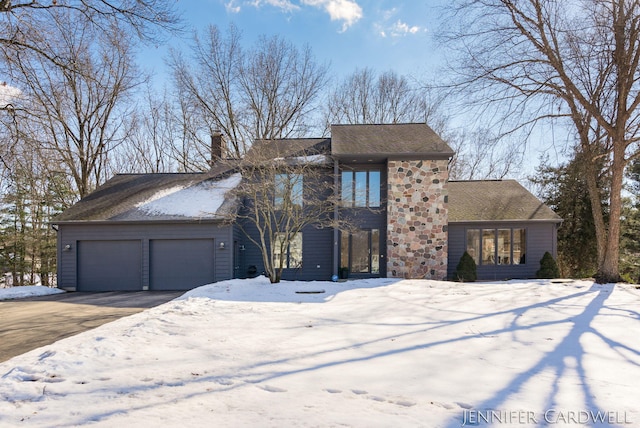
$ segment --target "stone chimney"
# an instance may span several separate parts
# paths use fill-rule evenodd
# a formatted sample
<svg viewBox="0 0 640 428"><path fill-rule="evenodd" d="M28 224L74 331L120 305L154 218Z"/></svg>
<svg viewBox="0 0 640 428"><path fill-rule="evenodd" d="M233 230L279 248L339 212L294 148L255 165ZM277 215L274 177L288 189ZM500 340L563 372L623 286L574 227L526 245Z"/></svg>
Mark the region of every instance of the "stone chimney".
<svg viewBox="0 0 640 428"><path fill-rule="evenodd" d="M216 162L222 158L223 146L224 142L222 133L218 130L215 130L211 136L211 153L210 166L212 167Z"/></svg>

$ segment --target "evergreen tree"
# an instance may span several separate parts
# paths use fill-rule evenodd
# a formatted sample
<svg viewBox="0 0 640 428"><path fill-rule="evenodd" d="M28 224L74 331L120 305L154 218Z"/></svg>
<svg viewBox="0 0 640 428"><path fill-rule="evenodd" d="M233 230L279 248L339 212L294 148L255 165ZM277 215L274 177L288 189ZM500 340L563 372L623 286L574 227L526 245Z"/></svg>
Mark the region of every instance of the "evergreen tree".
<svg viewBox="0 0 640 428"><path fill-rule="evenodd" d="M591 277L597 272L597 247L596 236L591 204L587 189L587 183L583 173L584 164L579 153L575 153L573 159L566 164L555 167L548 165L547 160L543 160L540 166L536 170L538 176L528 178L531 182L539 186L538 196L564 220L558 230L558 256L557 263L563 277ZM606 200L607 190L606 177L600 177L600 188L603 194L602 199Z"/></svg>
<svg viewBox="0 0 640 428"><path fill-rule="evenodd" d="M477 277L477 273L476 264L474 260L466 250L462 256L456 268L455 277L456 280L464 282L472 282L476 281Z"/></svg>
<svg viewBox="0 0 640 428"><path fill-rule="evenodd" d="M560 272L557 264L553 257L549 252L545 252L540 262L541 269L536 272L536 278L543 278L547 279L556 278L560 277Z"/></svg>
<svg viewBox="0 0 640 428"><path fill-rule="evenodd" d="M636 283L640 283L640 160L637 159L632 161L627 171L628 179L628 189L633 197L624 199L623 206L623 214L621 220L621 243L620 268L623 279L629 282Z"/></svg>
<svg viewBox="0 0 640 428"><path fill-rule="evenodd" d="M5 189L0 208L0 261L4 272L11 272L11 284L15 286L32 284L53 285L56 272L56 235L51 226L52 218L68 206L73 194L68 176L41 169L42 161L28 156L21 159L21 164L15 164L8 175Z"/></svg>

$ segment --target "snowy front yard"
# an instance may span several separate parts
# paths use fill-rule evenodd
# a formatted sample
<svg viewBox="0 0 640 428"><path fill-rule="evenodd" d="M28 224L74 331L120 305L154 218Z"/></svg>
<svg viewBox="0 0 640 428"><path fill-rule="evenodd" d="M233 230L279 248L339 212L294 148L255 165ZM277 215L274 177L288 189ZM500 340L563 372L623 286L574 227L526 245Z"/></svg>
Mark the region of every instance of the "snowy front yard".
<svg viewBox="0 0 640 428"><path fill-rule="evenodd" d="M459 427L463 425L520 426L640 426L640 291L631 285L600 285L584 281L558 285L543 281L464 284L417 280L366 280L343 283L319 282L285 282L276 286L261 278L254 280L235 280L202 287L166 304L33 351L0 364L0 426L193 427L294 427L314 426L391 427ZM300 294L295 291L323 291L323 294Z"/></svg>

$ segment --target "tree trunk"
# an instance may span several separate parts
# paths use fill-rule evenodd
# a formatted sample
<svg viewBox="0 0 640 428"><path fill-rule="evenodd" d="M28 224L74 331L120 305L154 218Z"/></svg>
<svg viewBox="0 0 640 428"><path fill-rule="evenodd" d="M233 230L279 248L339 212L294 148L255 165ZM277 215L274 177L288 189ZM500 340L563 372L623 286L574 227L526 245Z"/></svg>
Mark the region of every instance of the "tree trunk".
<svg viewBox="0 0 640 428"><path fill-rule="evenodd" d="M595 277L598 283L613 283L622 281L619 271L620 222L622 208L622 197L621 197L625 166L624 153L624 149L616 145L613 152L613 160L612 164L609 215L607 239L604 245L604 252L602 260L599 260L598 271Z"/></svg>

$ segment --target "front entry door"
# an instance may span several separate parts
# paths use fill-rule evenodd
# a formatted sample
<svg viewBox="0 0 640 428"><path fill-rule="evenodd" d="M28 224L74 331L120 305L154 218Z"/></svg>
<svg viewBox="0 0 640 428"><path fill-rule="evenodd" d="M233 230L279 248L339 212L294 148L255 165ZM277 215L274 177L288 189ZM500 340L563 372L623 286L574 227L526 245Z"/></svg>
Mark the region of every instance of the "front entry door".
<svg viewBox="0 0 640 428"><path fill-rule="evenodd" d="M380 234L378 229L371 229L369 230L359 230L351 233L343 232L341 243L341 267L349 267L349 272L351 276L376 276L380 274Z"/></svg>

